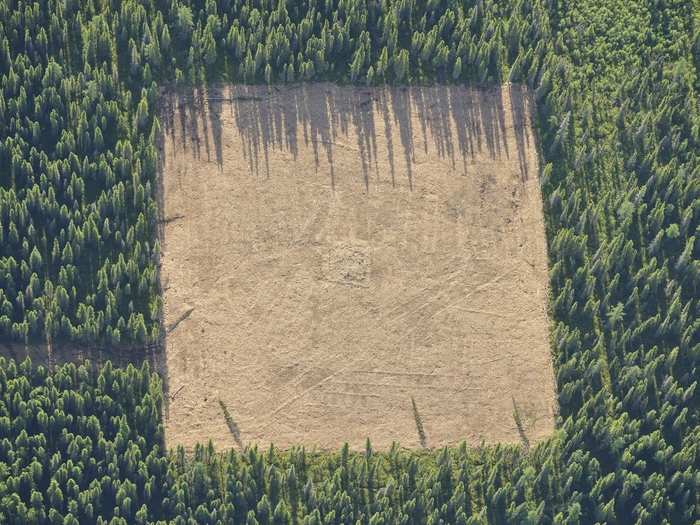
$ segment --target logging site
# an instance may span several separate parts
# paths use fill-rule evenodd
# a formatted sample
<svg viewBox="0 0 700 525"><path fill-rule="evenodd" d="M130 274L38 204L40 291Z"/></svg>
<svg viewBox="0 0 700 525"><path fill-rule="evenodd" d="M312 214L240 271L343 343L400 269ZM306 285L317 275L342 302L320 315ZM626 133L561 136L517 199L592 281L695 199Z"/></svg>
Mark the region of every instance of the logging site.
<svg viewBox="0 0 700 525"><path fill-rule="evenodd" d="M164 418L167 445L189 448L211 439L216 446L241 448L250 445L336 449L346 442L354 449L362 449L368 437L376 449L387 450L394 441L408 448L433 448L460 443L527 443L548 437L554 429L555 393L548 335L546 244L538 176L538 151L531 124L534 105L527 89L513 85L483 88L453 86L360 88L318 83L284 86L225 85L166 92L162 98L161 279L164 301L165 372L167 387Z"/></svg>

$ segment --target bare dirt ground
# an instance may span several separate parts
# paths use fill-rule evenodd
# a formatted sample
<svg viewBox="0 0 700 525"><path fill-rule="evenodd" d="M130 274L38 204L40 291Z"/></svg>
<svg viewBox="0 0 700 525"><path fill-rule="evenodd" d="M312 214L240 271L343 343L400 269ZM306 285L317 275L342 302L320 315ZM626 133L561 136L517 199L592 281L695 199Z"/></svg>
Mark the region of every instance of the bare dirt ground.
<svg viewBox="0 0 700 525"><path fill-rule="evenodd" d="M165 417L167 445L188 447L211 438L217 446L274 445L327 449L347 443L360 449L368 436L377 449L387 449L394 440L407 447L436 447L466 440L471 443L543 439L553 431L555 404L553 375L548 341L547 264L536 147L531 126L533 104L524 89L514 86L481 90L460 87L356 88L316 84L285 87L234 86L163 95L163 230L161 282L164 290L168 399Z"/></svg>

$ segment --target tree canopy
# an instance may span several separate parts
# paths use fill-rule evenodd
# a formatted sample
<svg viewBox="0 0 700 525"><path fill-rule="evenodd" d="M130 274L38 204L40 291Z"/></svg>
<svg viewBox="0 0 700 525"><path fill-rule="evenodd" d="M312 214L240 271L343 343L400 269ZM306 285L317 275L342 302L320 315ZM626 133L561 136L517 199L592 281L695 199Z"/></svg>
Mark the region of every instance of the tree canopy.
<svg viewBox="0 0 700 525"><path fill-rule="evenodd" d="M700 518L700 396L697 385L700 374L700 159L700 7L698 3L648 0L307 0L225 0L154 2L75 0L0 0L0 338L15 341L52 341L144 344L157 338L159 313L156 185L159 83L190 85L211 81L278 83L325 80L363 84L431 82L524 83L535 93L542 169L540 174L550 259L550 309L560 417L556 436L528 452L521 447L458 448L427 455L401 451L307 455L303 451L218 454L204 445L190 455L162 450L160 381L146 369L101 369L70 365L51 371L25 363L0 362L0 521L11 523L434 523L696 523Z"/></svg>

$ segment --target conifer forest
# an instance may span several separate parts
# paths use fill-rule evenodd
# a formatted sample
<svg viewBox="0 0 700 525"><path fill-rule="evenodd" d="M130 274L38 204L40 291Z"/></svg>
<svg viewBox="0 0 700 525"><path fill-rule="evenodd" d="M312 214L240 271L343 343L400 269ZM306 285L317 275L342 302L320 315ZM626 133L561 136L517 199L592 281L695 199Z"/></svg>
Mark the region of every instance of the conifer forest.
<svg viewBox="0 0 700 525"><path fill-rule="evenodd" d="M558 403L555 434L541 442L476 446L472 443L439 449L374 451L369 439L365 450L310 451L304 448L223 450L204 442L190 451L165 446L163 377L147 364L71 363L52 366L0 356L0 524L243 524L247 525L320 524L700 524L700 73L700 0L0 0L0 341L13 345L50 344L125 347L137 357L162 338L158 224L159 98L165 89L221 83L280 85L325 81L358 86L454 84L480 85L525 84L533 93L548 255L550 340Z"/></svg>

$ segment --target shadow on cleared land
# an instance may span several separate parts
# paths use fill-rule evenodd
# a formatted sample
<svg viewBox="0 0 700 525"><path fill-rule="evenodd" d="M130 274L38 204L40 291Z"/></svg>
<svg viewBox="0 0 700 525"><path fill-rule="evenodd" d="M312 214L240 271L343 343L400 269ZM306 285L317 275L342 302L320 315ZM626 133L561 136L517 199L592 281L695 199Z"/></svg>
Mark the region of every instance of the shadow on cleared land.
<svg viewBox="0 0 700 525"><path fill-rule="evenodd" d="M286 86L213 86L166 92L162 98L161 112L165 132L174 136L177 126L183 147L193 149L195 157L215 162L223 170L222 117L228 111L244 144L244 149L251 174L269 176L269 149L289 151L296 160L299 150L299 139L313 149L317 167L324 156L330 168L331 183L335 188L334 149L337 137L347 135L350 128L355 132L365 185L368 189L371 170L377 159L375 119L381 118L388 149L391 179L394 184L399 173L408 177L409 187L413 187L412 167L417 149L428 152L429 144L441 158L449 160L454 168L461 162L465 171L470 158L487 153L493 159L509 159L516 154L523 181L530 177L525 156L530 140L526 132L533 105L525 88L517 85L483 88L454 86L350 88L326 84L298 84ZM516 144L508 144L505 138L507 122L514 127ZM398 172L393 164L395 158L404 158L405 164ZM393 143L392 135L396 130L401 144ZM420 129L413 129L418 121Z"/></svg>
<svg viewBox="0 0 700 525"><path fill-rule="evenodd" d="M164 144L167 136L178 149L183 148L196 159L214 164L223 172L225 161L224 154L231 146L223 142L235 137L239 161L241 148L245 158L242 170L253 177L270 178L274 171L270 166L282 150L295 160L311 151L317 168L328 169L331 187L335 188L340 173L349 173L335 162L335 152L348 147L357 152L360 169L354 170L363 180L367 191L381 162L392 185L414 188L414 172L417 158L436 156L444 160L447 171L467 173L477 163L506 160L517 166L522 183L537 175L527 171L533 148L529 127L534 105L527 88L517 85L481 87L447 86L377 87L372 88L344 87L326 83L277 86L222 85L162 91L159 108L163 134L157 139L160 152L156 195L159 212L158 231L163 253L167 251L164 224L179 217L164 218L163 186ZM186 385L170 393L167 365L163 357L158 368L163 377L165 416L169 418L169 405ZM241 449L241 430L220 399L221 408L230 434ZM414 401L414 415L421 445L426 447L427 439ZM169 332L176 327L182 318L166 328L161 320L161 347L165 349Z"/></svg>

